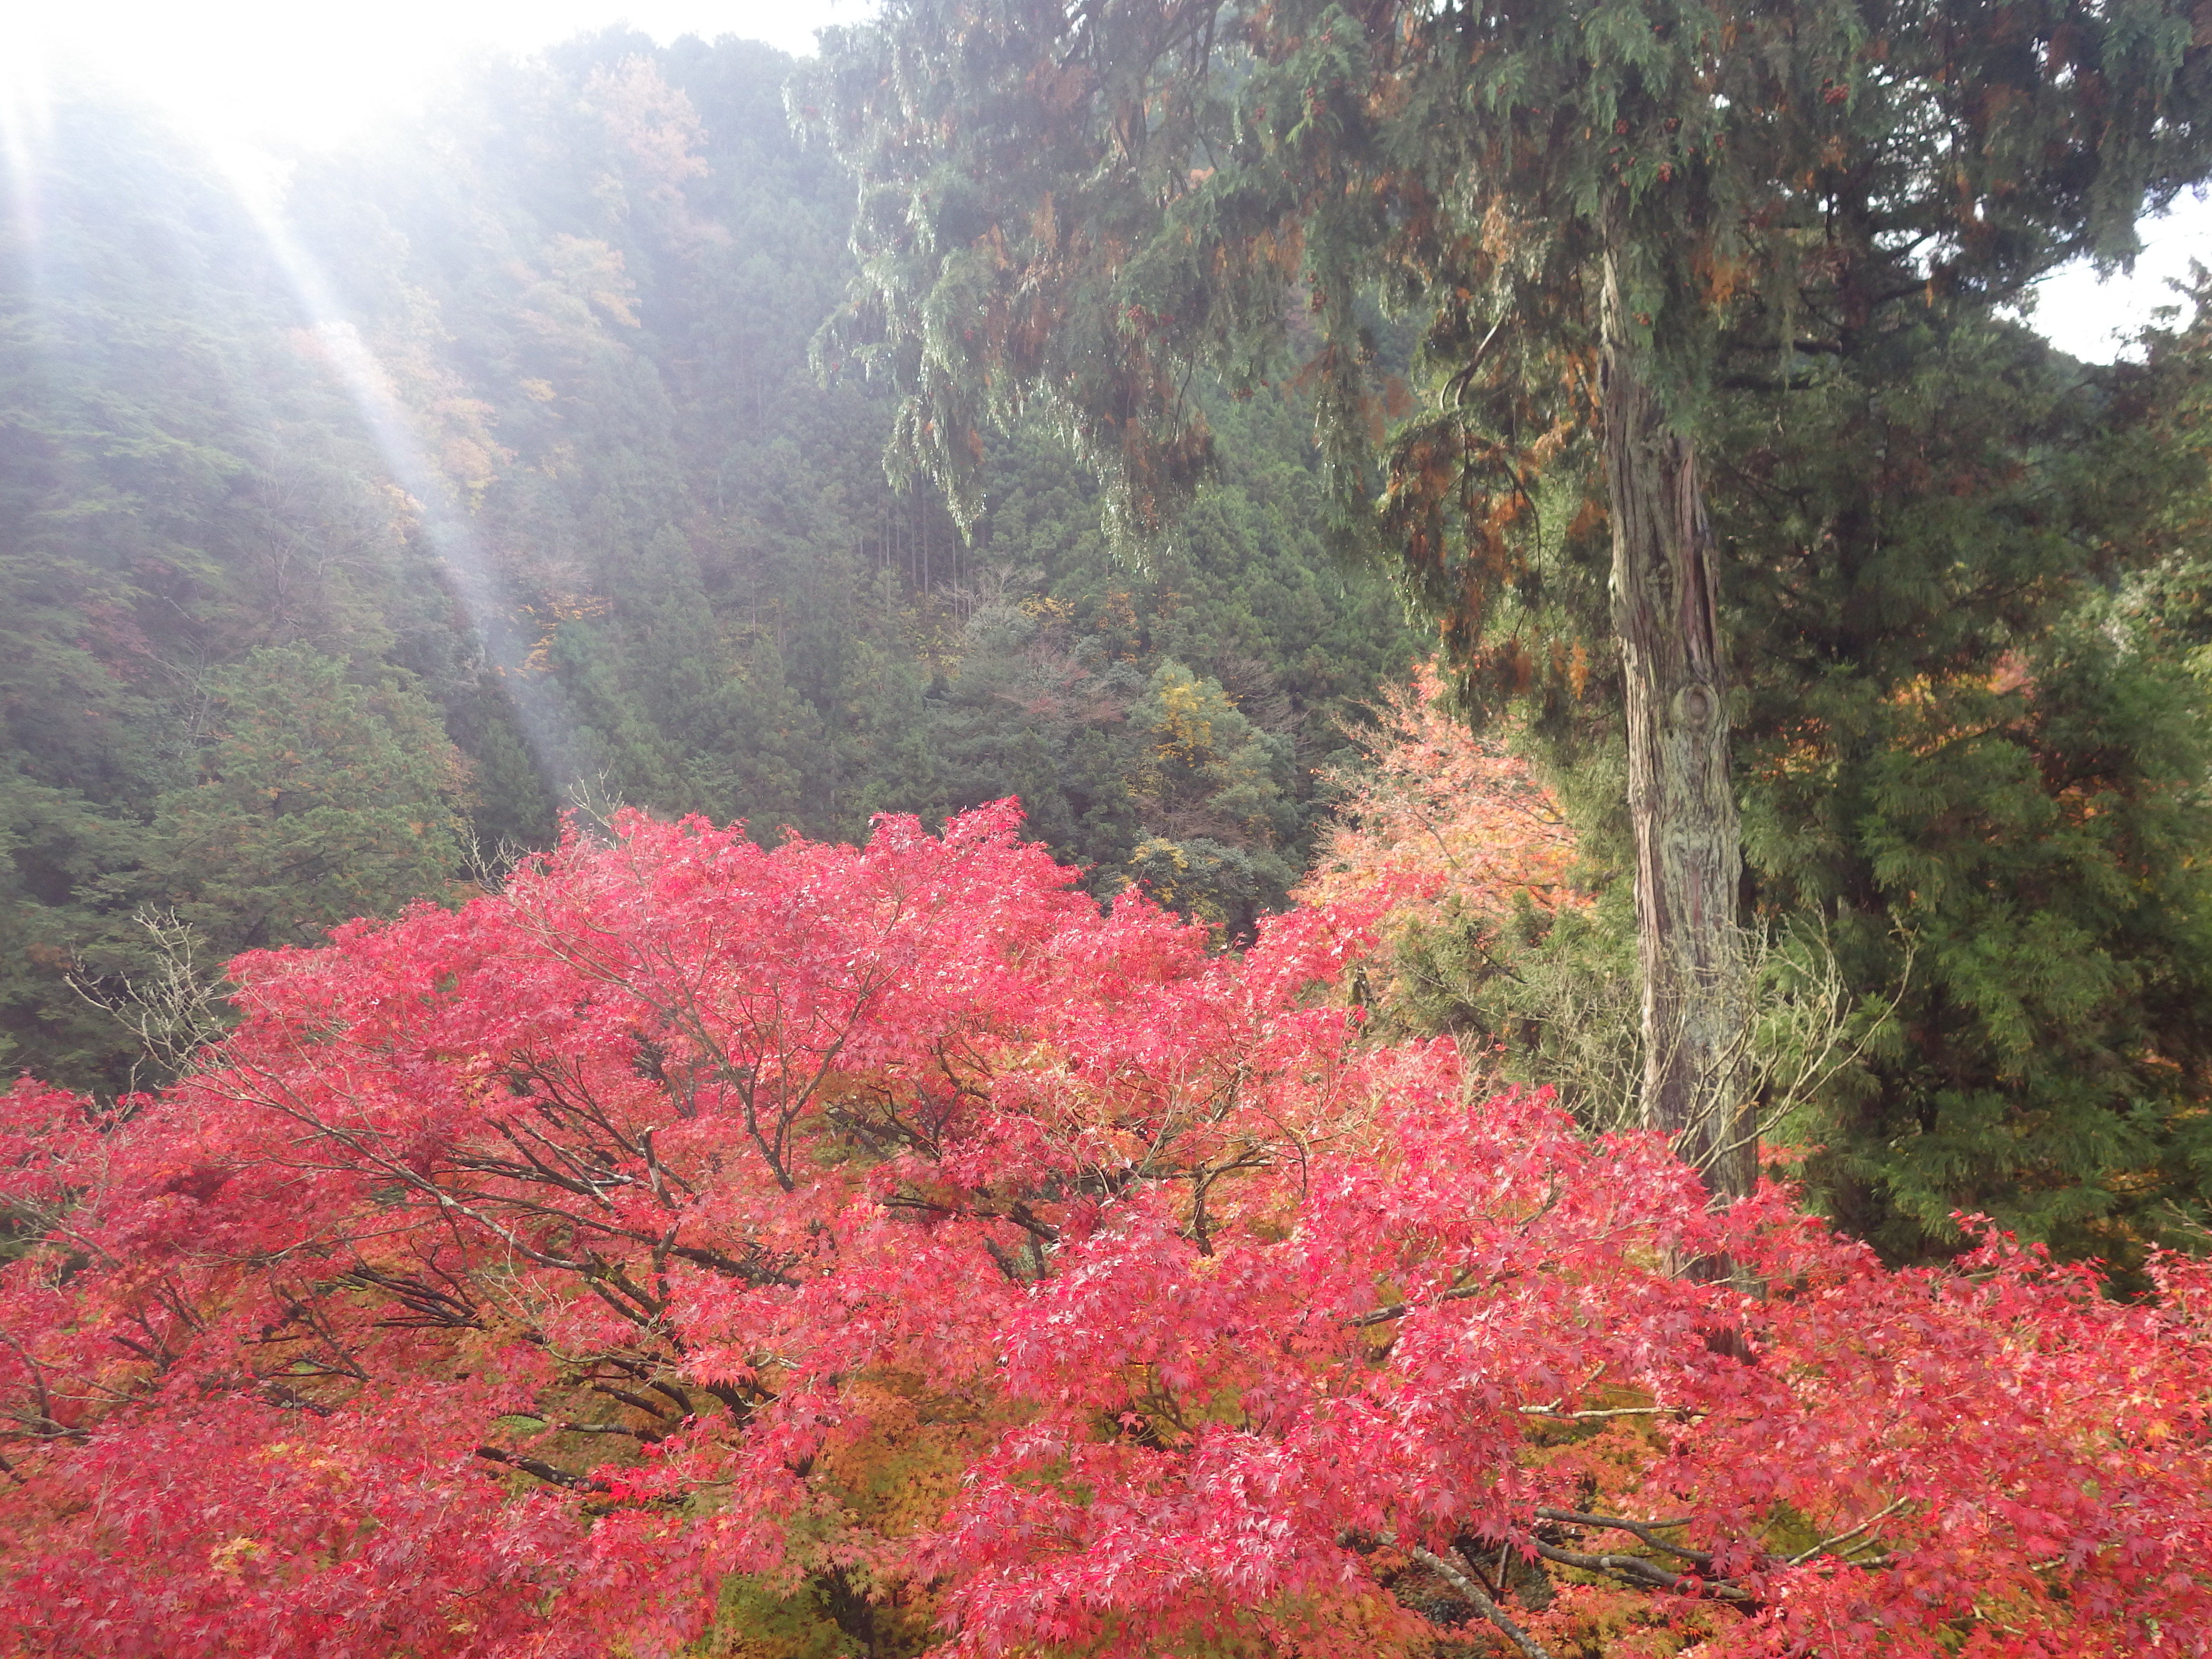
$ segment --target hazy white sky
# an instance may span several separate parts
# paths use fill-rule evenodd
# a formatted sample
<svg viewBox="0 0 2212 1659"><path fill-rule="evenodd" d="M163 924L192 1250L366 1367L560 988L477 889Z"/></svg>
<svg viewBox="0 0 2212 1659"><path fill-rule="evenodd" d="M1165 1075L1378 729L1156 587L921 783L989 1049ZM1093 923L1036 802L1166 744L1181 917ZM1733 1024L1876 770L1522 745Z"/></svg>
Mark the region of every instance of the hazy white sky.
<svg viewBox="0 0 2212 1659"><path fill-rule="evenodd" d="M875 0L0 0L0 95L30 96L49 75L94 76L167 106L181 124L210 140L266 143L281 149L335 143L375 118L404 112L475 51L525 53L623 19L664 43L688 33L761 39L796 54L811 52L816 28L868 16ZM2046 283L2034 321L2057 343L2080 356L2104 360L2169 296L2167 278L2185 276L2191 257L2212 265L2212 205L2185 200L2168 222L2145 228L2149 249L2132 277L2100 284L2087 270L2064 271Z"/></svg>
<svg viewBox="0 0 2212 1659"><path fill-rule="evenodd" d="M2086 265L2065 269L2043 282L2033 322L2058 345L2086 361L2111 361L2117 348L2146 324L2154 308L2176 301L2168 283L2188 278L2191 260L2212 267L2212 204L2185 196L2165 220L2148 222L2139 228L2147 248L2130 276L2101 283Z"/></svg>
<svg viewBox="0 0 2212 1659"><path fill-rule="evenodd" d="M325 145L342 139L369 119L406 110L475 50L524 53L623 20L665 43L690 33L709 39L726 33L767 41L793 53L811 53L816 28L868 16L874 0L33 0L0 6L0 73L26 78L58 70L91 75L167 106L185 125L215 137Z"/></svg>

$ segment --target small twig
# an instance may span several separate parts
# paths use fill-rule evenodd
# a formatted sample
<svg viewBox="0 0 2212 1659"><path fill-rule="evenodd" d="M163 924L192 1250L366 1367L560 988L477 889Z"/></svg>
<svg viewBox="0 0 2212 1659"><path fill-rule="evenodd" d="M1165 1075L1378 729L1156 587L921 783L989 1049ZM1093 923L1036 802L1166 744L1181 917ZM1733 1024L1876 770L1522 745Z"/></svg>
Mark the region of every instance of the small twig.
<svg viewBox="0 0 2212 1659"><path fill-rule="evenodd" d="M1364 1328L1401 1318L1420 1308L1439 1303L1470 1298L1494 1287L1500 1279L1493 1278L1480 1284L1462 1286L1440 1292L1419 1303L1395 1303L1346 1319L1343 1322L1350 1328Z"/></svg>
<svg viewBox="0 0 2212 1659"><path fill-rule="evenodd" d="M1560 1409L1567 1398L1584 1393L1603 1376L1607 1365L1601 1361L1572 1388L1556 1396L1548 1406L1524 1405L1518 1409L1524 1413L1566 1420L1600 1419L1617 1417L1670 1414L1679 1408L1659 1407L1601 1408L1571 1411Z"/></svg>
<svg viewBox="0 0 2212 1659"><path fill-rule="evenodd" d="M1786 1559L1786 1565L1800 1565L1850 1540L1868 1532L1881 1522L1903 1509L1910 1500L1901 1496L1893 1500L1856 1526L1822 1540L1796 1555Z"/></svg>
<svg viewBox="0 0 2212 1659"><path fill-rule="evenodd" d="M1671 1415L1686 1413L1686 1408L1659 1407L1601 1408L1571 1411L1559 1410L1556 1407L1524 1406L1519 1408L1523 1413L1563 1420L1588 1420L1641 1416ZM1693 1416L1703 1413L1688 1413Z"/></svg>

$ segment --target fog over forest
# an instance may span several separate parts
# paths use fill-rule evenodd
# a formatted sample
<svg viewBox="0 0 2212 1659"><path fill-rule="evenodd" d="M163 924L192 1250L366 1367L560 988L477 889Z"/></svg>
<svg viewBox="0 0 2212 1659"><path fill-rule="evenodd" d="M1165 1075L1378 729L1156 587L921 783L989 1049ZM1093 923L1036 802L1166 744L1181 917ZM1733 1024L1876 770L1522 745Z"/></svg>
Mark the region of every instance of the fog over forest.
<svg viewBox="0 0 2212 1659"><path fill-rule="evenodd" d="M9 423L0 484L7 526L4 811L9 844L0 1005L7 1062L64 1082L120 1087L137 1045L65 982L155 974L145 918L174 915L206 963L439 896L616 804L851 839L880 811L944 814L1018 794L1036 835L1107 896L1134 878L1235 934L1285 901L1322 807L1315 772L1345 745L1338 724L1411 662L1419 639L1383 576L1322 546L1305 418L1279 396L1221 406L1222 482L1173 538L1142 562L1109 554L1089 478L1047 434L1018 434L994 455L989 514L965 543L926 481L885 482L890 389L856 368L809 364L810 341L851 282L849 179L793 132L782 88L794 60L737 39L668 46L616 29L453 86L420 123L300 165L276 199L250 206L210 159L148 115L108 103L64 103L29 155L6 280Z"/></svg>

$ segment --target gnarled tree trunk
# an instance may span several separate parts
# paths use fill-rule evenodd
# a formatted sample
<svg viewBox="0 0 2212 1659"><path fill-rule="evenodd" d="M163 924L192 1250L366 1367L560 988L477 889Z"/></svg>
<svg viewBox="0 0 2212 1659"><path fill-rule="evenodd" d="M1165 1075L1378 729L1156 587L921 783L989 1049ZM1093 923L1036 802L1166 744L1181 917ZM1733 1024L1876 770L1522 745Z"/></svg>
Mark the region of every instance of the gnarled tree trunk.
<svg viewBox="0 0 2212 1659"><path fill-rule="evenodd" d="M1716 561L1692 440L1671 426L1649 382L1623 307L1615 236L1608 235L1601 294L1601 393L1613 545L1612 605L1624 665L1644 1060L1642 1110L1645 1126L1665 1131L1718 1198L1744 1194L1756 1180L1755 1130L1745 1097L1748 986L1736 914L1741 862L1738 813L1730 776L1725 658L1718 628Z"/></svg>

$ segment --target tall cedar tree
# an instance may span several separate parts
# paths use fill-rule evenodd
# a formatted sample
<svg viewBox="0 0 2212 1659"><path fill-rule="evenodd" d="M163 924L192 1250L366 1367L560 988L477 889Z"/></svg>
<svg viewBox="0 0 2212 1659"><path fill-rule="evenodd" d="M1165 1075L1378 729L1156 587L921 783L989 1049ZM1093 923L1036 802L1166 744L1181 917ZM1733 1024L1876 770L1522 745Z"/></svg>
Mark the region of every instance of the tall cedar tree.
<svg viewBox="0 0 2212 1659"><path fill-rule="evenodd" d="M1808 1170L1834 1216L1898 1258L1956 1247L1953 1212L1985 1212L2066 1250L2130 1267L2148 1238L2185 1237L2202 1224L2212 1146L2203 1127L2212 917L2203 862L2204 708L2154 625L2130 614L2128 564L2160 543L2163 503L2197 496L2188 444L2160 442L2154 432L2195 370L2169 361L2086 376L2020 329L1929 312L1911 299L1881 333L1820 367L1815 387L1744 397L1733 415L1729 465L1715 469L1715 526L1733 558L1731 617L1759 650L1742 653L1738 767L1747 854L1760 907L1828 955L1858 1000L1864 1048L1802 1138L1823 1147Z"/></svg>
<svg viewBox="0 0 2212 1659"><path fill-rule="evenodd" d="M1937 308L1988 307L2068 257L2130 252L2135 217L2206 171L2212 65L2190 7L2159 0L1698 4L1673 0L1421 4L1287 0L1220 7L1192 0L891 0L881 25L831 36L818 111L862 181L856 236L865 276L835 351L891 371L907 395L894 451L946 482L963 514L980 510L981 429L1042 407L1108 482L1124 527L1155 532L1207 471L1212 447L1188 386L1200 364L1247 390L1302 357L1346 530L1388 538L1462 665L1514 685L1536 672L1522 640L1488 626L1495 596L1525 574L1553 505L1610 526L1613 620L1624 690L1645 1060L1644 1109L1725 1194L1746 1190L1754 1170L1741 1071L1747 1000L1736 931L1742 858L1729 744L1730 683L1699 452L1727 380L1850 355L1903 295ZM1377 444L1406 392L1381 370L1367 301L1375 289L1421 320L1425 397Z"/></svg>

